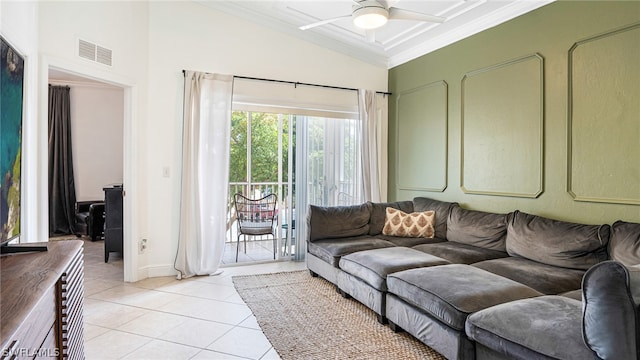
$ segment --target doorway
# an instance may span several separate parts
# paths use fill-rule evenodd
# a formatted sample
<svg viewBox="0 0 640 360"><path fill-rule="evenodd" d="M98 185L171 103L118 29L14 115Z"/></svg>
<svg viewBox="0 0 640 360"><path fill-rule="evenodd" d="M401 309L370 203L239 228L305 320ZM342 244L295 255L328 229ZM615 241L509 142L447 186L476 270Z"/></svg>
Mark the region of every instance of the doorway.
<svg viewBox="0 0 640 360"><path fill-rule="evenodd" d="M126 140L131 122L131 88L106 76L94 76L90 73L82 74L70 69L49 65L47 79L49 84L69 86L71 94L71 132L76 194L76 202L104 202L105 194L103 189L117 185L128 184L127 164L131 156ZM85 256L87 264L102 265L105 276L122 281L137 281L134 263L138 261L127 254L136 255L128 251L131 241L127 241L130 230L124 226L124 248L121 253L110 252L107 263L104 248L104 240L99 236L93 240L91 234L81 237L85 244ZM129 204L124 206L124 224L131 215ZM75 238L76 234L69 234L66 238Z"/></svg>

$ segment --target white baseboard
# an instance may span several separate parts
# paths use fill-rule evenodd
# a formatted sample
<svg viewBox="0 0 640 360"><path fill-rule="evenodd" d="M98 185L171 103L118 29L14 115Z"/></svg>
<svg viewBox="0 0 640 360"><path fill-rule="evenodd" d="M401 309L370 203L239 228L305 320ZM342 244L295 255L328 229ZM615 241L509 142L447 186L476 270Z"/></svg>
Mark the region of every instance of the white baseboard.
<svg viewBox="0 0 640 360"><path fill-rule="evenodd" d="M138 269L138 281L143 280L147 278L159 277L172 276L176 276L177 272L174 268L172 264L167 264L163 265L146 266Z"/></svg>

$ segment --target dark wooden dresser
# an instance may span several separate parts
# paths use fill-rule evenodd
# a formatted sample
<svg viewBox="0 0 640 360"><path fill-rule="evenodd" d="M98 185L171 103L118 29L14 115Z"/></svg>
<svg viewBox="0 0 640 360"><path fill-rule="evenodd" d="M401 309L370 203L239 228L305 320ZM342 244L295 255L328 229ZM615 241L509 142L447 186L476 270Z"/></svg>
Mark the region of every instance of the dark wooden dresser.
<svg viewBox="0 0 640 360"><path fill-rule="evenodd" d="M104 234L105 256L105 262L108 262L110 252L116 252L123 253L123 189L122 185L114 185L103 188L105 195L105 217Z"/></svg>
<svg viewBox="0 0 640 360"><path fill-rule="evenodd" d="M0 359L84 359L83 315L84 277L83 267L84 263L82 240L63 240L39 244L48 246L48 251L8 255L0 257L0 309L1 323L0 340Z"/></svg>

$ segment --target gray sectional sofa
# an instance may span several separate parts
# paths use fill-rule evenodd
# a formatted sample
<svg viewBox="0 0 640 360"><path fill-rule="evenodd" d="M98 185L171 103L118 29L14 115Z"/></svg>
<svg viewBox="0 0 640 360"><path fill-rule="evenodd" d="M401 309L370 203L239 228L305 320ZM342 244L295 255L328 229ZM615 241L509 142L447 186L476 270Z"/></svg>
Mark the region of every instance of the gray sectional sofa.
<svg viewBox="0 0 640 360"><path fill-rule="evenodd" d="M518 211L502 214L464 209L459 204L418 197L410 201L365 204L342 207L310 207L308 215L307 266L313 276L320 276L335 284L338 291L346 297L353 297L373 310L381 323L388 323L396 331L404 330L450 359L580 359L585 358L622 359L621 354L637 356L640 343L638 308L640 301L640 269L630 267L640 263L640 224L620 222L596 225L578 224L550 219ZM407 213L433 211L435 215L433 226L435 233L432 238L391 236L383 233L387 206ZM623 302L624 310L616 308Z"/></svg>

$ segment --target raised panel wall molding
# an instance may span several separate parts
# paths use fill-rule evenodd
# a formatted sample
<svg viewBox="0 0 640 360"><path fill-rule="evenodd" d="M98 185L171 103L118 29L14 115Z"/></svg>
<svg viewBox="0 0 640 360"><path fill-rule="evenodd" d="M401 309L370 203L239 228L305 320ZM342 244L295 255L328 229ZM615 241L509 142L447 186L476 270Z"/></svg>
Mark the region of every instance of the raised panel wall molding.
<svg viewBox="0 0 640 360"><path fill-rule="evenodd" d="M397 138L397 159L398 169L397 182L399 190L412 190L438 192L443 192L447 186L448 106L448 84L444 81L438 81L409 90L400 92L396 100Z"/></svg>
<svg viewBox="0 0 640 360"><path fill-rule="evenodd" d="M568 135L567 192L577 201L640 205L640 66L640 23L637 23L577 42L569 49Z"/></svg>
<svg viewBox="0 0 640 360"><path fill-rule="evenodd" d="M515 197L536 198L543 192L544 158L544 58L536 53L470 72L464 75L461 81L462 122L461 127L461 188L464 193Z"/></svg>

